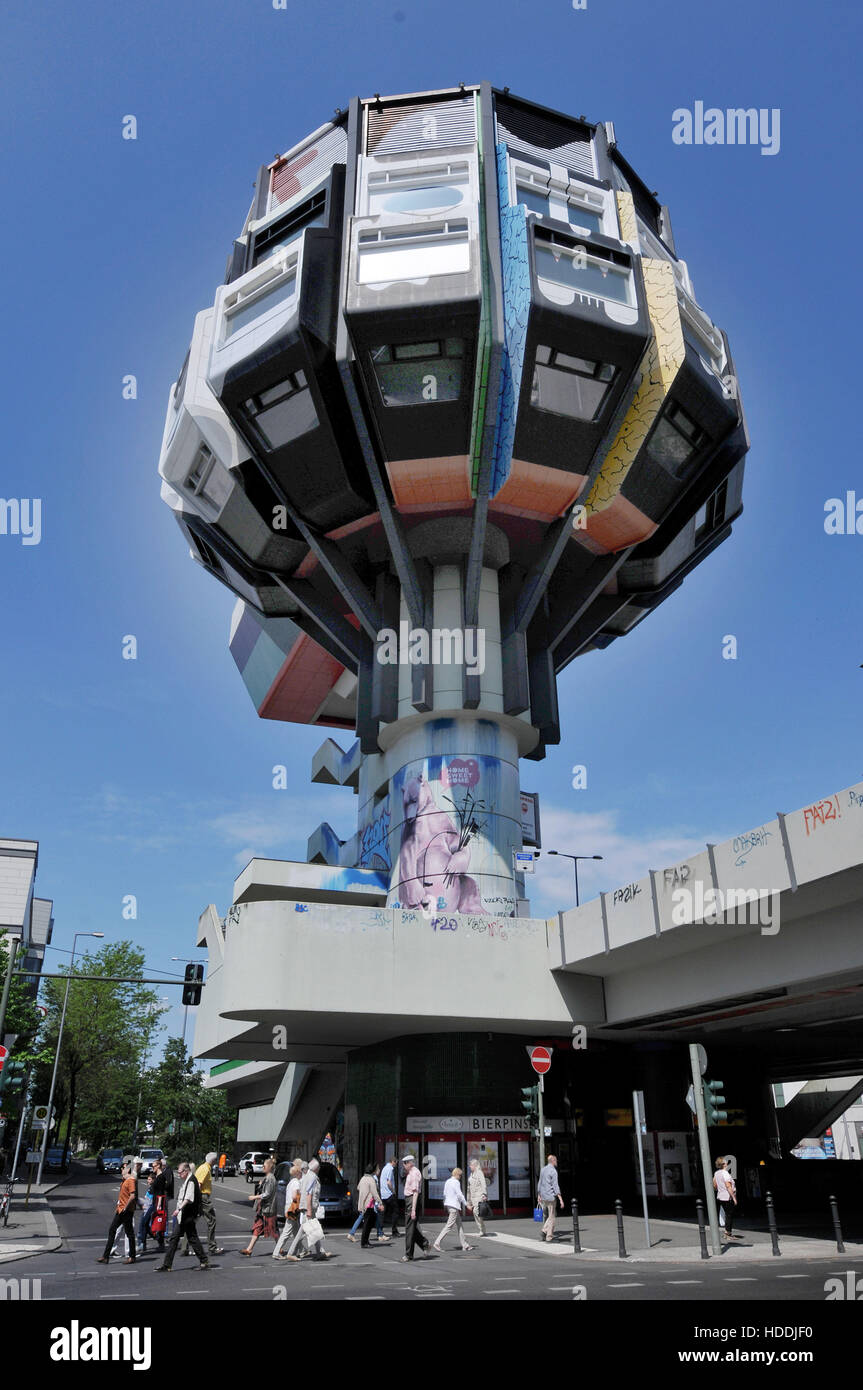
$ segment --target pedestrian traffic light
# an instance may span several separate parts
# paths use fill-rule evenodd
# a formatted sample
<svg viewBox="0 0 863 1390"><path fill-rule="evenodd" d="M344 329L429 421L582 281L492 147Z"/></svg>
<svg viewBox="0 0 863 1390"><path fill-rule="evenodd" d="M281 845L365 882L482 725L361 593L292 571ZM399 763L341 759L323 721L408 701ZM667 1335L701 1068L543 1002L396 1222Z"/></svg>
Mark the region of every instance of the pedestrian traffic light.
<svg viewBox="0 0 863 1390"><path fill-rule="evenodd" d="M203 964L189 963L185 969L185 983L183 991L182 1002L184 1006L197 1006L200 1002L204 969Z"/></svg>
<svg viewBox="0 0 863 1390"><path fill-rule="evenodd" d="M539 1085L521 1088L522 1099L520 1103L522 1109L526 1112L529 1123L532 1130L538 1127L539 1119Z"/></svg>
<svg viewBox="0 0 863 1390"><path fill-rule="evenodd" d="M721 1093L725 1083L719 1080L709 1081L704 1080L702 1086L707 1125L714 1125L727 1118L728 1111L722 1108L726 1101L726 1097Z"/></svg>

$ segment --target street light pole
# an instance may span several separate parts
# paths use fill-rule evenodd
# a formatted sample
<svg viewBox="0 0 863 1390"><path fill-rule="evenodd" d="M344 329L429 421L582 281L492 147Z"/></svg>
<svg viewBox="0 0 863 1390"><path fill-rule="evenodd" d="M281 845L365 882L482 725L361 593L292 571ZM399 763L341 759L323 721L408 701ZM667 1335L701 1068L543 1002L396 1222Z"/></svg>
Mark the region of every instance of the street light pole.
<svg viewBox="0 0 863 1390"><path fill-rule="evenodd" d="M74 934L70 964L64 994L64 998L48 1103L42 1147L37 1177L37 1185L41 1184L49 1130L52 1116L52 1108L60 1057L71 979L73 971L77 939L82 936L102 939L105 933L97 932L79 932Z"/></svg>
<svg viewBox="0 0 863 1390"><path fill-rule="evenodd" d="M553 850L549 850L547 853L554 856L569 858L574 863L575 885L575 906L579 907L579 893L577 864L579 860L603 860L603 855L571 855L566 853Z"/></svg>

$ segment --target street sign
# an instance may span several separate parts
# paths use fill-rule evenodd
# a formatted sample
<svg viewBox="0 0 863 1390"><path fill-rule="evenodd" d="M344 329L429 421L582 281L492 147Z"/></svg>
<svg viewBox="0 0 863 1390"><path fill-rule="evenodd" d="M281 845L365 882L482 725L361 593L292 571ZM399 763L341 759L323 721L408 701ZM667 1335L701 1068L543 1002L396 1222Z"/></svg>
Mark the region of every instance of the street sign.
<svg viewBox="0 0 863 1390"><path fill-rule="evenodd" d="M703 1076L706 1072L708 1061L705 1048L700 1044L695 1045L699 1061L700 1074Z"/></svg>
<svg viewBox="0 0 863 1390"><path fill-rule="evenodd" d="M696 1104L694 1088L691 1083L685 1097L686 1103L694 1114L696 1113Z"/></svg>
<svg viewBox="0 0 863 1390"><path fill-rule="evenodd" d="M635 1091L633 1093L635 1125L642 1135L647 1133L646 1114L645 1110L644 1091Z"/></svg>
<svg viewBox="0 0 863 1390"><path fill-rule="evenodd" d="M513 851L513 856L514 868L516 872L527 873L535 873L535 858L538 857L533 850L527 850L525 851Z"/></svg>
<svg viewBox="0 0 863 1390"><path fill-rule="evenodd" d="M552 1049L539 1045L528 1049L529 1054L532 1067L537 1074L542 1075L549 1071L551 1064L551 1059Z"/></svg>

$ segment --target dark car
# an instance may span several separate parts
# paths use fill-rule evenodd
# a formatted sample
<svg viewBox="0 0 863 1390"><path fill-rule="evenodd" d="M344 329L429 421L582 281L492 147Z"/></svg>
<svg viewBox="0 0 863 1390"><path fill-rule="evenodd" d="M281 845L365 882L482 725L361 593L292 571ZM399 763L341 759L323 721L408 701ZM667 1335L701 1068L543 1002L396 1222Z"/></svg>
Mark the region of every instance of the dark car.
<svg viewBox="0 0 863 1390"><path fill-rule="evenodd" d="M60 1146L50 1147L46 1150L44 1165L45 1168L58 1169L65 1172L69 1163L64 1163L64 1146Z"/></svg>
<svg viewBox="0 0 863 1390"><path fill-rule="evenodd" d="M125 1151L121 1148L105 1148L98 1153L96 1159L96 1171L107 1173L120 1172Z"/></svg>
<svg viewBox="0 0 863 1390"><path fill-rule="evenodd" d="M321 1164L318 1176L321 1184L321 1196L320 1201L324 1208L328 1220L340 1219L352 1221L356 1215L351 1189L343 1176L333 1164L325 1162ZM278 1164L274 1172L277 1180L276 1201L277 1218L281 1221L284 1217L286 1187L290 1176L291 1162L287 1161Z"/></svg>

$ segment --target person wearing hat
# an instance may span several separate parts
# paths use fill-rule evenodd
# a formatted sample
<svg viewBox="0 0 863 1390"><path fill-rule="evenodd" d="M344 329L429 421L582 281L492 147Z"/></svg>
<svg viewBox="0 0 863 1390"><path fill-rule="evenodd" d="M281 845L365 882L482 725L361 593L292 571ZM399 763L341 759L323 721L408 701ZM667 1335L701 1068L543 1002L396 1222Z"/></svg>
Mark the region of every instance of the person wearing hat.
<svg viewBox="0 0 863 1390"><path fill-rule="evenodd" d="M213 1166L218 1161L218 1154L212 1150L205 1157L205 1161L194 1171L201 1193L201 1214L207 1224L207 1243L210 1256L225 1253L224 1248L216 1244L216 1213L212 1196ZM191 1253L188 1236L181 1254L186 1257Z"/></svg>
<svg viewBox="0 0 863 1390"><path fill-rule="evenodd" d="M420 1194L422 1190L422 1174L418 1168L413 1154L407 1154L401 1160L405 1170L405 1254L402 1258L402 1262L413 1261L415 1245L419 1244L423 1252L427 1257L431 1254L430 1243L420 1228L418 1222L418 1207Z"/></svg>

